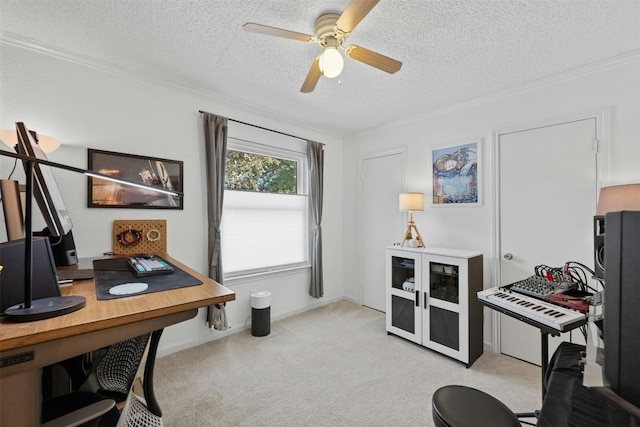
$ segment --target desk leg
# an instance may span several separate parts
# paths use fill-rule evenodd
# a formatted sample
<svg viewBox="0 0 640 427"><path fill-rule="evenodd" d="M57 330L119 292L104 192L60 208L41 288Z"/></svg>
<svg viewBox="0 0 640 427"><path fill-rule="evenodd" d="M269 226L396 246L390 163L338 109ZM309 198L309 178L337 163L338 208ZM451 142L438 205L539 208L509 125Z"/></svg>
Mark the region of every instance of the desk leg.
<svg viewBox="0 0 640 427"><path fill-rule="evenodd" d="M40 369L33 369L23 372L2 378L1 382L0 399L0 426L8 427L15 426L40 426L41 384L41 373Z"/></svg>
<svg viewBox="0 0 640 427"><path fill-rule="evenodd" d="M542 388L542 396L543 402L546 393L545 378L546 373L548 366L548 338L549 334L541 329L541 360L542 382L541 380Z"/></svg>

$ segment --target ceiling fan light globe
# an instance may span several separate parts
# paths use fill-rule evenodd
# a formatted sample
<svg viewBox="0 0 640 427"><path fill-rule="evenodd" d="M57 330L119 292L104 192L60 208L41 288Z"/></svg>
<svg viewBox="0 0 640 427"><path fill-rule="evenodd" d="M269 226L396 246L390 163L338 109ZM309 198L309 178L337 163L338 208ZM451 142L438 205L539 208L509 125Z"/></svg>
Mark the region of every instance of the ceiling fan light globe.
<svg viewBox="0 0 640 427"><path fill-rule="evenodd" d="M328 78L334 78L338 76L343 71L344 61L342 56L339 52L336 47L326 47L323 52L320 56L319 65L321 71L324 76Z"/></svg>

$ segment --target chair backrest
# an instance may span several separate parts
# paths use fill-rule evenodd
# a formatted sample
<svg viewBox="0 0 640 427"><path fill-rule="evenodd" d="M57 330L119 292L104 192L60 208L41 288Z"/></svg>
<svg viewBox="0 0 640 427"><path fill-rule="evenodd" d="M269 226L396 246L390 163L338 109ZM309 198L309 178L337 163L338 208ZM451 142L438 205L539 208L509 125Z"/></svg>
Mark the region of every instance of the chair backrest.
<svg viewBox="0 0 640 427"><path fill-rule="evenodd" d="M153 384L153 375L158 344L163 330L161 329L151 333L146 357L144 361L144 370L141 393L136 393L136 387L131 387L126 401L120 416L117 427L162 427L162 413L159 405L156 399Z"/></svg>
<svg viewBox="0 0 640 427"><path fill-rule="evenodd" d="M149 333L119 342L110 346L105 355L98 364L96 368L96 377L101 389L107 391L120 393L127 395L132 386L146 348L151 334Z"/></svg>

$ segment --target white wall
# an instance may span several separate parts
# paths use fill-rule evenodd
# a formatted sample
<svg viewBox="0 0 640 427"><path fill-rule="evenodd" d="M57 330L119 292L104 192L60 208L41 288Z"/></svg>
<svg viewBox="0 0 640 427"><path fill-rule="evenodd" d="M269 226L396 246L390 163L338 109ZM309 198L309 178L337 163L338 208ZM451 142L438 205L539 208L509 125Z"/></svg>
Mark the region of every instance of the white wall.
<svg viewBox="0 0 640 427"><path fill-rule="evenodd" d="M464 141L468 137L483 137L483 166L481 187L483 202L481 207L432 208L425 202L425 212L414 213L415 219L427 246L458 248L482 251L484 255L484 288L496 286L493 280L496 255L492 246L493 233L493 149L492 132L511 125L526 124L606 109L609 132L605 136L608 147L609 175L604 177L603 185L640 182L640 54L635 54L598 64L538 82L528 87L497 94L424 117L416 117L345 137L344 150L344 212L358 213L359 186L358 163L365 154L387 151L397 147L406 147L408 155L406 191L424 191L426 201L431 200L430 149L435 146ZM359 214L345 215L344 242L345 265L358 265L359 240L357 223ZM345 298L361 301L361 280L356 269L345 269ZM491 343L491 316L485 312L485 341Z"/></svg>
<svg viewBox="0 0 640 427"><path fill-rule="evenodd" d="M323 226L325 297L315 301L307 295L308 272L251 280L232 285L238 299L226 307L233 331L244 327L250 313L249 294L255 289L272 291L272 319L278 319L343 297L361 301L361 286L358 269L343 267L359 265L358 197L359 187L358 167L361 156L406 146L408 155L407 191L424 191L428 201L430 194L430 147L459 141L469 137L484 138L483 203L481 207L437 209L428 207L414 216L427 245L478 250L485 254L485 287L492 287L494 266L492 203L492 131L506 126L607 109L609 130L607 136L610 176L605 177L604 185L640 181L640 60L636 54L613 63L588 68L562 78L557 78L426 116L416 117L348 136L344 143L337 137L235 108L210 98L121 76L18 47L0 43L0 128L12 128L15 121L24 121L28 127L61 139L64 145L48 157L53 160L85 168L87 148L155 156L185 161L185 198L183 211L86 209L86 180L82 177L62 171L54 171L73 220L77 249L81 257L97 256L109 250L112 219L168 219L168 253L201 272L206 272L206 215L204 179L202 126L198 110L208 111L325 143L325 196ZM203 309L197 318L166 329L159 351L164 354L225 335L204 327L205 313ZM13 163L0 158L0 178L6 178ZM485 316L485 340L491 341L490 316Z"/></svg>
<svg viewBox="0 0 640 427"><path fill-rule="evenodd" d="M53 170L74 225L73 231L79 257L95 257L111 250L111 232L113 219L167 219L168 254L207 275L206 234L207 227L203 132L199 109L272 129L325 143L325 169L333 172L326 174L323 226L325 297L316 301L308 296L309 271L288 274L281 277L260 278L230 286L236 293L236 301L228 304L226 309L233 332L243 327L250 314L250 292L255 289L272 291L272 320L343 298L342 277L342 176L334 171L342 171L342 142L340 138L285 122L278 122L257 114L240 111L215 100L167 85L163 87L136 79L14 46L0 43L0 128L13 129L16 121L23 121L29 128L62 139L62 147L49 155L49 159L82 168L87 167L87 148L91 148L179 160L184 161L184 210L146 210L87 208L86 194L87 188L86 179L80 175L58 170ZM219 337L225 334L210 331L204 325L205 310L201 310L197 318L166 329L158 351L163 354ZM0 177L6 180L14 162L0 158ZM23 178L22 167L18 166L16 176ZM234 126L231 122L229 133L233 136ZM260 138L260 132L256 130L255 137Z"/></svg>

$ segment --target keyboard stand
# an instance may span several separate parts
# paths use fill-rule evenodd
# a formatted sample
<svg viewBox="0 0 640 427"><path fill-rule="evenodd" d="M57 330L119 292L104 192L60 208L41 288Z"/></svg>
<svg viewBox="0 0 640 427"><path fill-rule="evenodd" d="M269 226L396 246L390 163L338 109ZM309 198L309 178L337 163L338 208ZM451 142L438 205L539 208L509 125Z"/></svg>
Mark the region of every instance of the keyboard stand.
<svg viewBox="0 0 640 427"><path fill-rule="evenodd" d="M541 378L542 398L544 399L546 392L545 381L545 377L549 362L548 347L549 349L548 339L549 335L556 336L560 335L561 331L555 329L504 308L479 299L479 302L488 307L502 313L540 329L541 337ZM584 321L574 323L566 327L562 332L568 332L581 326L587 323L586 316Z"/></svg>

